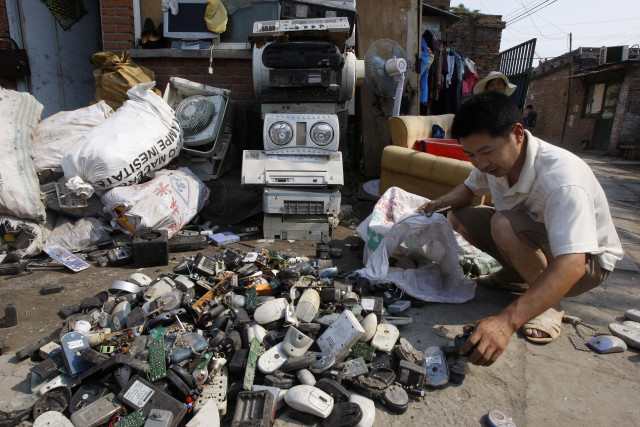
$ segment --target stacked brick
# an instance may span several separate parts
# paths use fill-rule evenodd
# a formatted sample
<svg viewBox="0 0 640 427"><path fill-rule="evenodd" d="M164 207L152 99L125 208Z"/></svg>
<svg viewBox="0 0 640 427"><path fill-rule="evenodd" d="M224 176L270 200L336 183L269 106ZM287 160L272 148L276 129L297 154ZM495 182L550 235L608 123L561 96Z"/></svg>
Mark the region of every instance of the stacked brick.
<svg viewBox="0 0 640 427"><path fill-rule="evenodd" d="M443 36L443 40L447 42L457 50L467 56L475 62L478 74L480 78L484 77L489 71L497 70L498 65L502 30L505 28L505 23L500 15L488 15L468 13L455 13L462 18L462 19L447 29Z"/></svg>

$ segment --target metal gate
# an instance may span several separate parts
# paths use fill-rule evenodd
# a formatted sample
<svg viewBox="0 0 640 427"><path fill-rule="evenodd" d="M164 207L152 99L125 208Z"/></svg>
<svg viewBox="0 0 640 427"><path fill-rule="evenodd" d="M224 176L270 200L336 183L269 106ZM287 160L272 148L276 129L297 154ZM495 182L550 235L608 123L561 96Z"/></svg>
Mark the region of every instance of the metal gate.
<svg viewBox="0 0 640 427"><path fill-rule="evenodd" d="M523 110L526 99L529 82L532 69L532 64L535 50L536 38L535 38L499 53L499 65L498 70L507 76L510 82L518 86L516 90L511 96L514 100L520 109Z"/></svg>

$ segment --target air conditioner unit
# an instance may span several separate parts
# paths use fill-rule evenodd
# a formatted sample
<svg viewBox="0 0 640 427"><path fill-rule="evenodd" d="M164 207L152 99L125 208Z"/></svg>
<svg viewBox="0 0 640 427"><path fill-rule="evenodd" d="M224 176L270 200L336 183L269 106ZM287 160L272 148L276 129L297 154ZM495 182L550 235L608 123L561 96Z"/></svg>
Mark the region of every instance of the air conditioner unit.
<svg viewBox="0 0 640 427"><path fill-rule="evenodd" d="M599 64L612 63L624 61L628 60L628 53L629 45L622 45L620 46L616 46L606 47L604 46L600 48L600 53Z"/></svg>

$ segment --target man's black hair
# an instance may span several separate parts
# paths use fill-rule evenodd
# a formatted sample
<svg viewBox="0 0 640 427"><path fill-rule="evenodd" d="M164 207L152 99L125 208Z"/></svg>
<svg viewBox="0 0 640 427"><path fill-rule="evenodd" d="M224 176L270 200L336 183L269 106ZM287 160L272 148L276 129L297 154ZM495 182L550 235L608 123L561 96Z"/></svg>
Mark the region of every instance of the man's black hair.
<svg viewBox="0 0 640 427"><path fill-rule="evenodd" d="M474 96L461 105L453 121L452 128L452 134L454 138L458 139L466 137L473 134L487 134L492 137L501 137L508 138L515 124L520 122L521 118L521 114L518 108L512 99L508 96L502 93L496 92L485 92Z"/></svg>
<svg viewBox="0 0 640 427"><path fill-rule="evenodd" d="M529 104L531 105L527 105L526 108L528 108L533 109L533 105Z"/></svg>

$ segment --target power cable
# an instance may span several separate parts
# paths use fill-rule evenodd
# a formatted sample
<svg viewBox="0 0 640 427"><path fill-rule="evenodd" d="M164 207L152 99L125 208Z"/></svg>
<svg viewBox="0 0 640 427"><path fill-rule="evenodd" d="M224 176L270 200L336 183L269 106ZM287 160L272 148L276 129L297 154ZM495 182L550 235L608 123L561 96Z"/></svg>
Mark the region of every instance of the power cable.
<svg viewBox="0 0 640 427"><path fill-rule="evenodd" d="M552 0L540 0L540 2L532 6L527 9L527 8L523 6L524 10L520 12L514 16L507 18L507 24L508 24L512 21L513 21L522 17L526 17L526 15L547 3Z"/></svg>
<svg viewBox="0 0 640 427"><path fill-rule="evenodd" d="M522 13L523 10L526 10L527 5L526 7L522 2L520 2L522 6L504 15L503 16L504 19L510 19L510 17L517 14ZM536 1L545 1L543 0L534 0L529 3L533 3Z"/></svg>
<svg viewBox="0 0 640 427"><path fill-rule="evenodd" d="M543 9L557 2L557 0L547 0L539 6L538 5L536 9L532 9L528 11L528 13L518 16L514 18L506 24L507 26L520 21L525 18L533 14L538 12Z"/></svg>

